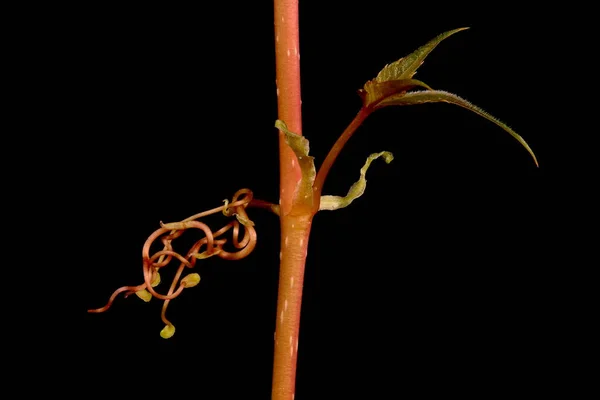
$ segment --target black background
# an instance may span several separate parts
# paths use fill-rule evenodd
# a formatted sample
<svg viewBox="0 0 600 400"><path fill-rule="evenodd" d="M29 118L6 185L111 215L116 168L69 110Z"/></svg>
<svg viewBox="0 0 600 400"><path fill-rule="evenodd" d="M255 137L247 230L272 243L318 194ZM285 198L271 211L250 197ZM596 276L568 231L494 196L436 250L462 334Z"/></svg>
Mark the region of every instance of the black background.
<svg viewBox="0 0 600 400"><path fill-rule="evenodd" d="M296 399L397 398L412 393L489 397L494 394L532 394L565 387L564 375L555 373L571 346L561 340L571 317L565 305L573 290L564 270L574 263L573 253L566 254L564 236L570 212L558 212L563 202L560 172L568 151L559 139L561 112L553 96L566 85L551 72L565 69L559 55L568 49L554 29L570 17L546 8L547 14L528 13L518 6L438 9L424 4L380 0L369 2L302 2L300 7L303 129L318 164L361 106L356 91L386 64L404 56L443 31L469 25L471 29L448 38L431 53L415 77L435 88L459 94L507 123L525 138L537 155L541 166L537 169L526 151L499 127L461 108L446 104L390 108L372 114L348 144L332 170L324 192L344 195L369 154L388 149L397 157L389 166L376 160L369 171L367 192L346 209L316 215L311 234L305 280ZM270 397L279 249L278 218L259 210L252 212L259 236L258 248L246 259L235 263L212 259L197 264L203 282L170 303L168 314L178 330L171 340L161 339L160 302L119 297L106 314L86 314L85 309L101 307L115 288L141 282L141 247L160 222L176 221L219 204L243 186L253 190L256 197L276 202L278 177L273 19L271 2L224 3L188 8L176 6L144 7L101 6L76 10L71 70L74 83L73 156L78 172L74 201L84 222L77 227L77 267L81 289L83 330L72 342L85 389L149 397L189 395L205 399L266 399Z"/></svg>

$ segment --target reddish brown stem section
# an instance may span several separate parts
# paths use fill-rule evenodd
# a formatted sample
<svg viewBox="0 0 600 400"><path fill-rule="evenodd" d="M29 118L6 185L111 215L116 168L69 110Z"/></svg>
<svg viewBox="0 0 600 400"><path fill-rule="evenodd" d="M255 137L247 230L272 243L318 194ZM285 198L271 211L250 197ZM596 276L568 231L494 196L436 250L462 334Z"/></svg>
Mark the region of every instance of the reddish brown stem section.
<svg viewBox="0 0 600 400"><path fill-rule="evenodd" d="M312 196L308 193L308 200L296 198L299 181L302 175L296 155L288 145L282 132L279 135L280 161L280 205L279 212L281 227L281 239L280 268L272 393L272 400L293 400L295 395L295 387L303 281L308 242L312 219L318 208L322 186L335 160L348 140L370 113L371 108L362 108L334 145L320 168L313 186ZM286 124L289 130L297 134L302 135L301 112L300 67L298 11L298 0L274 0L276 76L278 103L278 118Z"/></svg>
<svg viewBox="0 0 600 400"><path fill-rule="evenodd" d="M279 136L280 162L280 191L281 257L279 284L272 389L272 400L294 400L295 388L298 340L304 271L310 224L314 211L300 208L293 202L297 183L301 176L300 168L293 150L287 145L284 135L280 131ZM302 134L300 75L298 0L274 0L276 71L278 118L286 123L288 129L297 134Z"/></svg>
<svg viewBox="0 0 600 400"><path fill-rule="evenodd" d="M298 4L298 0L275 0L274 4L275 32L276 74L279 119L284 121L290 130L298 134L302 134L301 107L300 68L299 37Z"/></svg>
<svg viewBox="0 0 600 400"><path fill-rule="evenodd" d="M275 0L274 5L276 72L276 78L278 113L278 119L284 121L290 131L302 136L301 101L298 8L298 0ZM300 179L301 173L299 165L293 161L296 157L292 149L287 145L284 135L280 131L279 135L280 165L280 193L281 217L291 211L296 182Z"/></svg>
<svg viewBox="0 0 600 400"><path fill-rule="evenodd" d="M352 121L340 136L332 147L324 161L320 167L313 186L315 188L314 193L315 196L320 196L326 178L330 170L341 151L349 139L350 139L357 129L371 113L373 109L362 107L360 110Z"/></svg>
<svg viewBox="0 0 600 400"><path fill-rule="evenodd" d="M275 343L274 370L273 377L272 400L290 400L294 399L298 348L301 306L305 264L312 217L312 215L290 215L282 219L281 230L281 264L280 268Z"/></svg>

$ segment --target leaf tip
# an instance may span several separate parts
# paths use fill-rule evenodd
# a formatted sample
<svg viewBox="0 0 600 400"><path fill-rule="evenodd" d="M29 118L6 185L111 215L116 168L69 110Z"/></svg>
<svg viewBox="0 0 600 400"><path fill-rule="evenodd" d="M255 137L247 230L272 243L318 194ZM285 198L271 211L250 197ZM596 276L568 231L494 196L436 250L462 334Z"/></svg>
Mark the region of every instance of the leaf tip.
<svg viewBox="0 0 600 400"><path fill-rule="evenodd" d="M539 163L536 156L534 156L536 155L532 153L532 156L536 166L537 168L541 167L539 165Z"/></svg>

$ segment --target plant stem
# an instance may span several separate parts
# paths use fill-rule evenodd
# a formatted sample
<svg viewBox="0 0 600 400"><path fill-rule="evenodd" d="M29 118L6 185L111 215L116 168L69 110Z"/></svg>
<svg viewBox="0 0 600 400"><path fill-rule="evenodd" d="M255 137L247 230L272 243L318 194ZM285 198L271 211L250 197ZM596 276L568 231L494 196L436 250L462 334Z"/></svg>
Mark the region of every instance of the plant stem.
<svg viewBox="0 0 600 400"><path fill-rule="evenodd" d="M274 0L276 75L278 118L286 124L289 130L302 136L300 72L299 35L298 14L298 0ZM299 165L293 161L296 157L291 148L287 145L284 135L280 131L279 136L280 164L280 190L281 216L291 212L293 197L296 187L296 182L302 177Z"/></svg>
<svg viewBox="0 0 600 400"><path fill-rule="evenodd" d="M281 241L280 266L272 389L272 400L293 400L295 393L295 386L302 291L308 239L314 210L294 206L294 196L298 182L302 175L296 156L285 140L284 134L279 132L280 163L280 209ZM289 129L296 134L302 134L301 108L298 0L274 0L275 45L276 61L276 79L278 102L278 118L286 123Z"/></svg>
<svg viewBox="0 0 600 400"><path fill-rule="evenodd" d="M315 196L320 196L326 178L334 162L347 142L352 136L357 129L371 113L373 109L362 107L355 117L340 136L332 147L319 169L313 186L315 188L314 193Z"/></svg>
<svg viewBox="0 0 600 400"><path fill-rule="evenodd" d="M308 241L312 219L313 215L294 215L288 214L287 218L282 218L281 231L281 261L279 279L278 299L272 389L272 400L290 400L294 399L296 374L303 281Z"/></svg>
<svg viewBox="0 0 600 400"><path fill-rule="evenodd" d="M278 92L278 105L279 119L283 120L291 131L301 135L301 103L299 37L298 4L298 0L275 0L274 12L275 24L276 75Z"/></svg>

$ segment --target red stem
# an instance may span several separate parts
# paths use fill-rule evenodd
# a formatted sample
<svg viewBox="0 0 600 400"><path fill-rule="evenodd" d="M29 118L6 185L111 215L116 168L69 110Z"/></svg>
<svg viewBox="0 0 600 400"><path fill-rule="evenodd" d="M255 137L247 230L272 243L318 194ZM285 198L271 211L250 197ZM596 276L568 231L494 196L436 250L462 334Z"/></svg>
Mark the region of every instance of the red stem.
<svg viewBox="0 0 600 400"><path fill-rule="evenodd" d="M288 145L282 132L279 133L280 164L280 203L279 212L281 228L281 239L280 268L272 388L272 400L293 400L295 395L295 387L303 281L307 251L312 219L317 210L314 205L318 205L322 186L331 167L345 144L372 110L362 108L334 145L317 174L313 194L315 196L310 204L294 198L302 175L297 157ZM276 71L278 106L278 118L286 124L289 130L297 134L302 134L301 109L299 35L298 14L298 0L274 0Z"/></svg>
<svg viewBox="0 0 600 400"><path fill-rule="evenodd" d="M314 216L310 215L290 215L282 219L281 230L281 263L280 268L274 358L272 392L272 400L293 400L295 393L295 389L301 306L305 264L312 217Z"/></svg>
<svg viewBox="0 0 600 400"><path fill-rule="evenodd" d="M295 386L301 303L307 245L314 210L293 206L294 196L301 172L296 156L291 148L286 143L284 135L280 131L279 136L280 162L280 189L281 259L280 269L272 387L272 400L293 400L295 395ZM274 0L275 45L276 63L276 79L278 106L278 118L283 121L292 132L302 135L301 106L298 0Z"/></svg>
<svg viewBox="0 0 600 400"><path fill-rule="evenodd" d="M313 187L315 188L314 193L315 196L320 196L326 178L334 162L347 142L352 136L357 129L371 113L373 109L362 107L355 117L340 136L332 147L324 161L320 167L314 182Z"/></svg>

